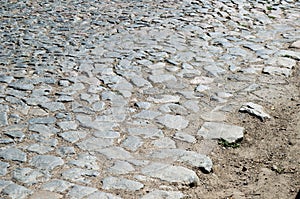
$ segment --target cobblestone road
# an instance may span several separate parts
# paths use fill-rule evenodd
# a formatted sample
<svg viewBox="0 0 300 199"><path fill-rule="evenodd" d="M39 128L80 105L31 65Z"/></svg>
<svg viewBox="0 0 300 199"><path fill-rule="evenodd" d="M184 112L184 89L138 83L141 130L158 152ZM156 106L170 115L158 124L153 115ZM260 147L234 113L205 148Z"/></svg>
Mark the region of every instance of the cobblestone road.
<svg viewBox="0 0 300 199"><path fill-rule="evenodd" d="M199 168L205 173L211 172L213 164L208 154L217 144L216 139L223 139L229 142L234 142L243 138L244 128L230 123L226 118L239 110L242 105L247 108L256 109L246 102L254 102L261 119L269 117L257 104L263 100L270 103L293 94L285 92L289 87L288 80L300 62L300 2L291 0L279 1L230 0L170 1L127 0L101 1L1 1L0 43L0 132L0 195L4 198L77 198L144 198L181 198L189 196L188 188L199 185Z"/></svg>

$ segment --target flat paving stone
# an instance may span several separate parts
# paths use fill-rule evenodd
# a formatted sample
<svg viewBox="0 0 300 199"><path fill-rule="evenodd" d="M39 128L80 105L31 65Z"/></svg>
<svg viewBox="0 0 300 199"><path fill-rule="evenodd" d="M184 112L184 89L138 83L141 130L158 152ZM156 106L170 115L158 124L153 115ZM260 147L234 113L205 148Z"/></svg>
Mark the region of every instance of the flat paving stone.
<svg viewBox="0 0 300 199"><path fill-rule="evenodd" d="M68 197L74 199L80 199L86 197L94 192L98 191L97 190L96 188L84 186L76 185L74 185L67 194Z"/></svg>
<svg viewBox="0 0 300 199"><path fill-rule="evenodd" d="M182 192L178 191L170 191L158 190L154 190L147 194L142 197L141 199L181 199L185 197L185 196Z"/></svg>
<svg viewBox="0 0 300 199"><path fill-rule="evenodd" d="M42 170L46 170L50 171L54 169L56 167L60 166L64 164L64 161L59 157L54 156L50 155L36 155L31 159L29 163L33 166L37 168Z"/></svg>
<svg viewBox="0 0 300 199"><path fill-rule="evenodd" d="M7 168L11 165L8 163L0 161L0 176L3 176L7 174Z"/></svg>
<svg viewBox="0 0 300 199"><path fill-rule="evenodd" d="M26 187L13 183L10 184L3 189L1 193L5 196L6 195L13 199L22 199L27 197L28 195L32 193L32 191L31 190L26 188Z"/></svg>
<svg viewBox="0 0 300 199"><path fill-rule="evenodd" d="M166 164L158 163L151 163L151 164L143 168L142 171L143 174L151 177L160 179L161 180L166 181L170 183L178 183L186 185L192 185L190 184L196 185L199 183L199 179L195 172L191 170L181 166L174 166Z"/></svg>
<svg viewBox="0 0 300 199"><path fill-rule="evenodd" d="M198 133L199 136L201 136L206 139L223 139L229 142L230 143L232 143L242 139L244 135L244 128L239 126L231 125L223 123L213 122L205 122L199 130Z"/></svg>
<svg viewBox="0 0 300 199"><path fill-rule="evenodd" d="M167 127L167 128L179 130L183 129L187 127L189 123L184 117L178 115L174 116L174 115L167 114L159 117L155 120L159 123Z"/></svg>
<svg viewBox="0 0 300 199"><path fill-rule="evenodd" d="M108 190L119 190L136 191L141 189L145 186L141 183L136 181L130 180L123 178L111 177L107 177L102 180L103 182L102 188Z"/></svg>
<svg viewBox="0 0 300 199"><path fill-rule="evenodd" d="M27 154L24 152L18 149L14 148L12 148L2 149L4 148L0 149L0 157L6 160L10 160L22 162L26 162L27 160Z"/></svg>

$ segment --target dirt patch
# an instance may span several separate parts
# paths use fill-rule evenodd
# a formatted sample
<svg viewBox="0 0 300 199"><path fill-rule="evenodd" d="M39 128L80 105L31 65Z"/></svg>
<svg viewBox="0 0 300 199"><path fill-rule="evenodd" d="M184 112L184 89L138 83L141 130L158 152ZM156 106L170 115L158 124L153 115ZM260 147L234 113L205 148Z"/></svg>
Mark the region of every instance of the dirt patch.
<svg viewBox="0 0 300 199"><path fill-rule="evenodd" d="M220 145L214 149L210 156L214 163L213 172L206 175L199 171L199 175L201 184L188 192L191 198L262 198L295 199L300 187L300 128L300 101L293 99L282 102L277 102L277 105L272 107L269 112L273 118L263 123L259 119L244 113L237 113L238 117L234 118L232 122L241 126L245 127L245 135L239 147L235 148L225 147Z"/></svg>

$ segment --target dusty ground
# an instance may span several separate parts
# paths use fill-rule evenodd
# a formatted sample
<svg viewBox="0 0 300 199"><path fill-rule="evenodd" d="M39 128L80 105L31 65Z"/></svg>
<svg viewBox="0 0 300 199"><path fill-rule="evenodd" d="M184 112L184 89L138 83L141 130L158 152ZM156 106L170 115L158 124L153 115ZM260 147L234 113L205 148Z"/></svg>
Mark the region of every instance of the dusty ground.
<svg viewBox="0 0 300 199"><path fill-rule="evenodd" d="M269 112L272 117L270 120L263 122L254 117L244 113L237 113L230 119L238 125L245 127L245 135L238 148L225 147L220 145L213 150L210 156L214 162L213 173L204 175L199 170L199 175L203 184L187 191L194 194L190 198L262 198L266 199L270 198L287 199L294 199L300 189L300 103L299 96L300 90L299 71L294 76L290 83L294 89L286 92L293 92L293 98L284 98L269 106L270 111ZM267 102L264 106L268 106Z"/></svg>

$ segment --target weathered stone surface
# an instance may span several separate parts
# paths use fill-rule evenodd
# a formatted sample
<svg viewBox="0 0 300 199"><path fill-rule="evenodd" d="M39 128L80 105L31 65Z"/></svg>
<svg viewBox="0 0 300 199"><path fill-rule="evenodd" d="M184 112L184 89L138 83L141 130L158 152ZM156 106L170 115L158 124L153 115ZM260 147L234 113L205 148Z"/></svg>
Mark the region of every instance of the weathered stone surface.
<svg viewBox="0 0 300 199"><path fill-rule="evenodd" d="M80 140L81 139L85 138L87 135L87 133L82 131L69 131L59 134L63 139L69 142L74 143Z"/></svg>
<svg viewBox="0 0 300 199"><path fill-rule="evenodd" d="M30 195L29 199L58 199L63 198L63 195L56 193L55 193L48 191L37 191L35 192L31 195Z"/></svg>
<svg viewBox="0 0 300 199"><path fill-rule="evenodd" d="M13 199L21 199L26 198L30 193L31 195L32 191L28 189L23 186L18 185L14 183L12 183L10 184L3 189L1 193L4 195L6 195Z"/></svg>
<svg viewBox="0 0 300 199"><path fill-rule="evenodd" d="M143 143L142 139L136 136L129 136L123 141L122 146L123 147L128 150L131 151L135 151L140 147L144 144Z"/></svg>
<svg viewBox="0 0 300 199"><path fill-rule="evenodd" d="M164 136L163 131L155 127L141 127L139 128L128 128L128 133L133 136L141 136L145 138L155 138L162 137Z"/></svg>
<svg viewBox="0 0 300 199"><path fill-rule="evenodd" d="M120 147L108 147L110 148L106 148L98 150L98 152L104 155L109 159L116 159L125 160L133 158L133 157L129 152L124 149Z"/></svg>
<svg viewBox="0 0 300 199"><path fill-rule="evenodd" d="M118 189L130 191L135 191L139 190L145 186L141 183L136 181L130 180L123 178L109 177L107 177L103 179L103 184L102 188L105 189L110 190L114 189Z"/></svg>
<svg viewBox="0 0 300 199"><path fill-rule="evenodd" d="M179 140L191 143L195 143L196 142L196 138L193 136L186 133L180 131L180 132L175 133L174 138Z"/></svg>
<svg viewBox="0 0 300 199"><path fill-rule="evenodd" d="M239 111L244 112L248 112L250 114L254 115L259 118L263 121L267 120L265 119L269 119L272 117L268 114L267 114L262 106L251 102L249 102L244 104L243 104L241 108L240 107Z"/></svg>
<svg viewBox="0 0 300 199"><path fill-rule="evenodd" d="M3 176L7 174L7 168L11 165L8 163L0 161L0 176Z"/></svg>
<svg viewBox="0 0 300 199"><path fill-rule="evenodd" d="M44 190L48 190L52 192L60 192L60 193L64 192L73 185L71 184L73 183L70 183L66 181L57 179L53 179L53 180L42 185L42 189Z"/></svg>
<svg viewBox="0 0 300 199"><path fill-rule="evenodd" d="M93 193L88 196L87 199L101 199L99 198L103 199L101 198L106 199L121 199L121 198L112 194L98 191L97 191Z"/></svg>
<svg viewBox="0 0 300 199"><path fill-rule="evenodd" d="M108 169L108 171L114 174L126 174L131 172L135 170L133 166L129 163L124 161L119 161L119 160L115 162L113 166Z"/></svg>
<svg viewBox="0 0 300 199"><path fill-rule="evenodd" d="M99 176L99 172L92 170L83 169L79 168L72 168L65 171L61 174L64 179L73 182L77 182L87 184L89 184L91 181L92 180L88 178L95 177Z"/></svg>
<svg viewBox="0 0 300 199"><path fill-rule="evenodd" d="M243 138L244 132L244 128L239 126L231 125L223 123L211 122L205 122L202 126L198 132L198 135L203 137L206 139L223 139L229 142L230 143L235 142Z"/></svg>
<svg viewBox="0 0 300 199"><path fill-rule="evenodd" d="M300 49L300 40L298 40L294 42L290 45L291 48L295 48Z"/></svg>
<svg viewBox="0 0 300 199"><path fill-rule="evenodd" d="M30 168L16 168L13 172L13 179L19 182L31 185L37 183L42 176L45 176L42 173L36 170L34 170Z"/></svg>
<svg viewBox="0 0 300 199"><path fill-rule="evenodd" d="M99 168L97 161L97 157L91 155L87 153L81 153L83 154L79 154L76 160L71 160L67 163L69 164L84 168L96 170L100 169Z"/></svg>
<svg viewBox="0 0 300 199"><path fill-rule="evenodd" d="M33 166L39 169L44 170L52 170L56 167L60 166L64 164L64 161L59 157L54 156L50 155L37 155L32 158L29 163Z"/></svg>
<svg viewBox="0 0 300 199"><path fill-rule="evenodd" d="M174 166L166 164L158 163L151 163L151 164L143 168L142 171L143 174L151 177L156 178L172 183L178 183L188 185L192 185L190 184L196 185L199 183L199 179L195 172L184 167L180 166Z"/></svg>
<svg viewBox="0 0 300 199"><path fill-rule="evenodd" d="M106 147L113 145L113 139L99 138L91 137L76 144L80 149L88 151L98 151Z"/></svg>
<svg viewBox="0 0 300 199"><path fill-rule="evenodd" d="M27 161L27 157L26 153L18 149L14 148L12 148L2 149L4 148L0 149L0 157L6 160L10 160L22 162L26 162Z"/></svg>
<svg viewBox="0 0 300 199"><path fill-rule="evenodd" d="M80 199L86 197L91 194L97 191L97 189L92 187L91 187L76 185L71 188L71 189L67 194L68 197L72 199Z"/></svg>
<svg viewBox="0 0 300 199"><path fill-rule="evenodd" d="M158 190L154 190L147 194L142 197L141 199L180 199L185 197L185 196L182 192L178 191L168 191Z"/></svg>
<svg viewBox="0 0 300 199"><path fill-rule="evenodd" d="M188 126L189 122L183 117L178 115L174 116L175 115L166 114L166 115L159 117L155 120L159 123L169 128L174 129L180 130L186 128Z"/></svg>

